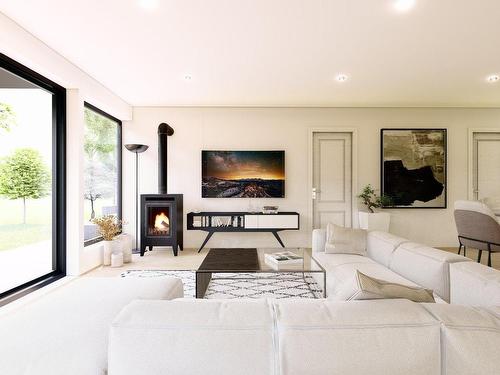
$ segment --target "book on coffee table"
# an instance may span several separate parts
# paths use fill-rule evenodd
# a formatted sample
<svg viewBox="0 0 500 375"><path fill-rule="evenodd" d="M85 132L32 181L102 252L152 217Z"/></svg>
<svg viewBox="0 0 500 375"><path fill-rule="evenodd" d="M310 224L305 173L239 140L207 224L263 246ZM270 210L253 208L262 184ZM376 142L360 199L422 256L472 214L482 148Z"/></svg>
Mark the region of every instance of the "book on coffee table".
<svg viewBox="0 0 500 375"><path fill-rule="evenodd" d="M290 251L282 251L284 252L269 253L265 254L265 258L266 262L279 266L301 264L303 261L303 257L296 254Z"/></svg>

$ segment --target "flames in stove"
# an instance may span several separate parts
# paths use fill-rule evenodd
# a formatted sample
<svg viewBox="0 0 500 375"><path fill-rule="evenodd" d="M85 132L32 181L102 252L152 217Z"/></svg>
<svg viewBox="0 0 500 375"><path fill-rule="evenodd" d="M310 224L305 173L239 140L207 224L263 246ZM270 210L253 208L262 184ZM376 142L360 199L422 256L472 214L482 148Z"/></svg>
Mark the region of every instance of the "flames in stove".
<svg viewBox="0 0 500 375"><path fill-rule="evenodd" d="M170 224L169 217L163 212L161 212L155 216L154 225L154 227L150 229L150 234L159 235L168 235L170 230Z"/></svg>

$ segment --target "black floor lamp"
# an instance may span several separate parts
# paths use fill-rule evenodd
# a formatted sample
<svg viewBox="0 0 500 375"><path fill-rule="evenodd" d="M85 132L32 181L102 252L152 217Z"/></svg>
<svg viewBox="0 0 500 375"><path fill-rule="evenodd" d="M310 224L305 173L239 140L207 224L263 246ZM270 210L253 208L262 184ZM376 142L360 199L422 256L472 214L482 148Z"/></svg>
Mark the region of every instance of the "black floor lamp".
<svg viewBox="0 0 500 375"><path fill-rule="evenodd" d="M135 144L126 144L125 147L128 151L135 153L136 157L135 158L135 200L136 198L135 205L135 249L133 249L133 253L137 253L140 252L138 241L138 205L139 201L138 190L138 157L139 153L143 153L148 149L149 145Z"/></svg>

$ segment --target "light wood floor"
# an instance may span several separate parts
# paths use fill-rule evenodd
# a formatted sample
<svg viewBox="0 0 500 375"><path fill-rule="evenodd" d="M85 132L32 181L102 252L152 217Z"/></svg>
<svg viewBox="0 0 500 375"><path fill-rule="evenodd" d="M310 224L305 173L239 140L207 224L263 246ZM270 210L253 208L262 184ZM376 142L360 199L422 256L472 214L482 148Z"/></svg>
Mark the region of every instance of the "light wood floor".
<svg viewBox="0 0 500 375"><path fill-rule="evenodd" d="M127 270L193 270L197 269L203 260L207 253L208 249L203 249L201 253L197 253L197 249L185 249L181 252L180 250L177 257L173 256L172 249L164 249L160 248L149 251L142 257L137 254L133 254L131 263L124 264L124 267L114 268L102 266L88 272L83 276L100 277L112 277L120 275L123 272Z"/></svg>
<svg viewBox="0 0 500 375"><path fill-rule="evenodd" d="M102 266L88 272L83 276L98 277L115 277L120 275L123 271L130 270L193 270L197 269L205 257L208 250L204 249L201 253L197 253L197 249L185 249L181 252L179 252L179 256L174 257L171 250L159 248L147 253L142 257L138 255L133 255L133 261L119 268L104 267ZM492 254L492 259L493 267L500 270L500 253ZM477 251L472 249L467 249L467 256L476 261L477 257ZM487 253L483 252L481 263L487 265ZM443 250L456 253L457 248L440 248Z"/></svg>

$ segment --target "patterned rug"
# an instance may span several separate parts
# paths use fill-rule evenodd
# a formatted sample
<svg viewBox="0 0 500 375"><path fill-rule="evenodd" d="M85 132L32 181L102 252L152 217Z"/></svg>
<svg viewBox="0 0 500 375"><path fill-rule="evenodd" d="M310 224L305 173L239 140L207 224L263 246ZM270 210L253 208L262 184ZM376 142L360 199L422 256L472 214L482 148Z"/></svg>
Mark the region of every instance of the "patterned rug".
<svg viewBox="0 0 500 375"><path fill-rule="evenodd" d="M204 298L209 299L257 298L275 298L279 299L288 298L307 298L311 299L323 297L322 290L311 276L306 273L303 279L301 273L214 273L211 280ZM185 298L195 298L195 271L144 270L130 270L122 273L120 277L176 277L182 280L184 287L184 294Z"/></svg>

